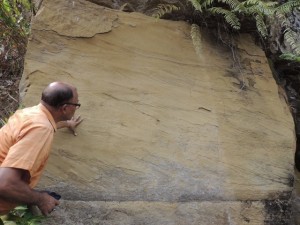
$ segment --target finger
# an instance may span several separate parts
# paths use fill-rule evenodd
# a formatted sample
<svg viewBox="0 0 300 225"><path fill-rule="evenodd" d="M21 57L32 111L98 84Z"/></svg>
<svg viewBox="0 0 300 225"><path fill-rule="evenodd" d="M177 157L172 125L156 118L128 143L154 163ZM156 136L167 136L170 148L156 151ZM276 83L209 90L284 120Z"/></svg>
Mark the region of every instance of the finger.
<svg viewBox="0 0 300 225"><path fill-rule="evenodd" d="M74 134L72 135L77 136L76 129L75 131L75 126L73 127L74 126L70 127L69 126L69 130Z"/></svg>
<svg viewBox="0 0 300 225"><path fill-rule="evenodd" d="M77 136L76 130L74 129L72 129L73 135L76 136Z"/></svg>
<svg viewBox="0 0 300 225"><path fill-rule="evenodd" d="M83 120L84 119L80 119L82 120L76 121L76 126L80 124Z"/></svg>
<svg viewBox="0 0 300 225"><path fill-rule="evenodd" d="M74 126L75 127L76 127L84 120L80 118L79 120L75 120L73 124Z"/></svg>

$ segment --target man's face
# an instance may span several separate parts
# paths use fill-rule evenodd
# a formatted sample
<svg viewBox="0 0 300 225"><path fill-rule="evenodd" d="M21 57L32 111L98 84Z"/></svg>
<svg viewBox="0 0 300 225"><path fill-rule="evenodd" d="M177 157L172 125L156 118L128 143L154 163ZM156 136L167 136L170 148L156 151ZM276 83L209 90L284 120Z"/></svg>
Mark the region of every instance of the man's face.
<svg viewBox="0 0 300 225"><path fill-rule="evenodd" d="M78 109L80 106L78 96L77 90L75 88L73 91L73 98L69 101L63 107L63 120L69 120L74 116L76 109Z"/></svg>

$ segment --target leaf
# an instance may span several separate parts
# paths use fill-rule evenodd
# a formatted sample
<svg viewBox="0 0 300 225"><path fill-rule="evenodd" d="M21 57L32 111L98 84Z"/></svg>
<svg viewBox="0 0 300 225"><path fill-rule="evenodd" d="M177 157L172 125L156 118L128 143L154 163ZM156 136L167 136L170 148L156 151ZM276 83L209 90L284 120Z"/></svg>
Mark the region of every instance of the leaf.
<svg viewBox="0 0 300 225"><path fill-rule="evenodd" d="M29 208L26 206L18 206L13 209L15 210L20 211L18 210L25 211Z"/></svg>
<svg viewBox="0 0 300 225"><path fill-rule="evenodd" d="M3 0L3 7L6 12L10 12L11 10L11 6L9 1L7 0Z"/></svg>
<svg viewBox="0 0 300 225"><path fill-rule="evenodd" d="M218 1L226 4L230 6L231 9L233 9L237 8L240 4L241 3L237 0L218 0Z"/></svg>
<svg viewBox="0 0 300 225"><path fill-rule="evenodd" d="M17 225L17 223L13 221L6 221L5 220L4 225Z"/></svg>
<svg viewBox="0 0 300 225"><path fill-rule="evenodd" d="M295 7L299 7L300 5L300 1L298 0L290 0L292 1L287 1L287 2L278 6L275 10L276 12L284 14L288 14L288 13L292 12L292 11Z"/></svg>
<svg viewBox="0 0 300 225"><path fill-rule="evenodd" d="M210 5L211 7L214 2L214 0L206 0L202 3L202 7L206 9L210 7Z"/></svg>
<svg viewBox="0 0 300 225"><path fill-rule="evenodd" d="M32 6L31 2L29 1L31 0L18 0L15 2L17 2L22 5L25 9L30 10Z"/></svg>
<svg viewBox="0 0 300 225"><path fill-rule="evenodd" d="M198 0L188 0L190 3L191 1L191 3L195 9L201 12L202 12L202 7Z"/></svg>
<svg viewBox="0 0 300 225"><path fill-rule="evenodd" d="M280 58L286 60L300 62L300 55L295 55L291 53L288 53L280 55Z"/></svg>
<svg viewBox="0 0 300 225"><path fill-rule="evenodd" d="M238 17L232 12L228 10L218 7L213 7L207 10L214 14L218 14L223 15L225 20L233 29L238 30L240 29L240 23Z"/></svg>
<svg viewBox="0 0 300 225"><path fill-rule="evenodd" d="M191 35L194 47L195 47L196 52L198 56L201 56L202 48L201 38L201 34L199 26L195 24L192 24L191 27Z"/></svg>
<svg viewBox="0 0 300 225"><path fill-rule="evenodd" d="M174 11L178 11L180 8L174 5L170 4L159 4L152 15L152 17L159 18L160 18L166 14L172 13Z"/></svg>
<svg viewBox="0 0 300 225"><path fill-rule="evenodd" d="M300 48L299 44L297 44L296 38L295 38L297 34L288 27L284 31L284 37L285 41L289 44L293 52L294 52L298 55L300 55Z"/></svg>
<svg viewBox="0 0 300 225"><path fill-rule="evenodd" d="M266 38L268 34L266 24L265 24L263 16L259 14L258 13L255 17L256 22L256 26L258 30L258 31L264 39L265 38Z"/></svg>

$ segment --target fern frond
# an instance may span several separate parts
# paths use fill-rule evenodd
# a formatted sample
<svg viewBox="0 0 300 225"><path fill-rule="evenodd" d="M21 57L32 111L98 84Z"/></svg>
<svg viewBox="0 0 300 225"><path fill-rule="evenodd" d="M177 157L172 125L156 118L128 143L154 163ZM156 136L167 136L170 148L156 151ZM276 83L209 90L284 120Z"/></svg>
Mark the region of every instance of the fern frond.
<svg viewBox="0 0 300 225"><path fill-rule="evenodd" d="M260 33L263 38L266 38L268 34L266 24L265 24L263 15L259 14L258 13L255 17L256 22L256 26L259 33Z"/></svg>
<svg viewBox="0 0 300 225"><path fill-rule="evenodd" d="M237 16L232 12L228 10L218 7L213 7L207 10L213 14L218 14L223 15L225 20L233 29L238 30L240 29L240 22Z"/></svg>
<svg viewBox="0 0 300 225"><path fill-rule="evenodd" d="M275 10L276 12L284 14L290 13L295 7L299 7L300 5L300 1L298 0L292 0L290 1L289 1L283 4L278 6Z"/></svg>
<svg viewBox="0 0 300 225"><path fill-rule="evenodd" d="M242 3L238 4L240 5L236 5L238 6L233 9L232 8L232 12L236 12L241 14L246 12L246 8L244 4Z"/></svg>
<svg viewBox="0 0 300 225"><path fill-rule="evenodd" d="M300 55L296 55L289 53L285 53L287 54L283 54L279 56L281 59L292 61L300 62Z"/></svg>
<svg viewBox="0 0 300 225"><path fill-rule="evenodd" d="M288 46L291 46L292 51L296 53L294 54L300 55L300 46L297 42L296 38L295 38L297 34L289 28L286 28L284 31L284 37L285 41L290 45Z"/></svg>
<svg viewBox="0 0 300 225"><path fill-rule="evenodd" d="M247 0L241 3L242 4L245 6L257 5L260 0Z"/></svg>
<svg viewBox="0 0 300 225"><path fill-rule="evenodd" d="M281 23L281 28L283 28L290 27L291 26L289 20L285 17L283 17Z"/></svg>
<svg viewBox="0 0 300 225"><path fill-rule="evenodd" d="M212 3L213 4L215 0L203 0L202 4L201 2L202 8L208 9L211 5L212 7Z"/></svg>
<svg viewBox="0 0 300 225"><path fill-rule="evenodd" d="M218 0L218 2L224 3L230 6L230 9L236 9L240 4L241 3L237 0Z"/></svg>
<svg viewBox="0 0 300 225"><path fill-rule="evenodd" d="M201 56L202 49L201 36L200 29L198 25L194 24L192 24L191 27L191 35L194 47L195 47L196 52L198 56Z"/></svg>
<svg viewBox="0 0 300 225"><path fill-rule="evenodd" d="M202 12L202 7L199 1L201 0L197 1L199 0L188 0L190 3L191 1L191 3L195 9L201 12Z"/></svg>
<svg viewBox="0 0 300 225"><path fill-rule="evenodd" d="M273 15L275 12L275 8L271 5L276 5L277 3L272 2L272 4L267 4L261 1L259 1L255 4L251 4L253 5L240 3L245 6L244 11L246 14L255 15L259 13L263 13L262 14L267 16L268 15Z"/></svg>
<svg viewBox="0 0 300 225"><path fill-rule="evenodd" d="M159 18L160 18L166 14L172 13L172 12L180 10L180 8L172 4L159 4L152 15L152 17Z"/></svg>
<svg viewBox="0 0 300 225"><path fill-rule="evenodd" d="M270 7L273 8L278 5L278 2L274 2L270 1L272 2L262 2L266 7Z"/></svg>
<svg viewBox="0 0 300 225"><path fill-rule="evenodd" d="M289 26L289 22L286 17L285 14L282 13L277 11L274 15L275 19L279 21L281 21L281 27L285 27Z"/></svg>

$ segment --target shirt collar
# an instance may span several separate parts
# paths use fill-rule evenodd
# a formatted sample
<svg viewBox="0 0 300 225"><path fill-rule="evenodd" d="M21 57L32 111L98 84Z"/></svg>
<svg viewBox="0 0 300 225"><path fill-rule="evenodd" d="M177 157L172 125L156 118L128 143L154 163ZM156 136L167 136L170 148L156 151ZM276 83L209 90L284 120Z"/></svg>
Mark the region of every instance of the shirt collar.
<svg viewBox="0 0 300 225"><path fill-rule="evenodd" d="M49 111L43 104L39 103L38 105L42 112L44 112L52 126L55 132L57 131L57 129L56 122L55 122L53 117Z"/></svg>

